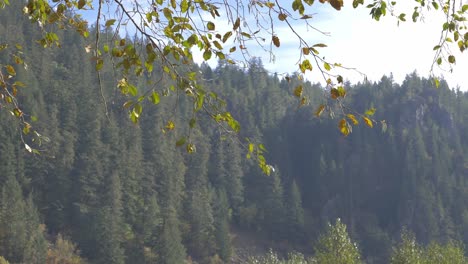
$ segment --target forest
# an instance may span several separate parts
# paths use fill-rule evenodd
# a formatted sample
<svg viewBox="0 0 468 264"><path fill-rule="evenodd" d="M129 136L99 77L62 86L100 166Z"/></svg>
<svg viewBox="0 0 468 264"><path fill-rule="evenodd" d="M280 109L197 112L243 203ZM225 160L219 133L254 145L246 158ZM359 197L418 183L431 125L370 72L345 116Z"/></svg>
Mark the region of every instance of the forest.
<svg viewBox="0 0 468 264"><path fill-rule="evenodd" d="M468 239L468 93L449 87L442 79L437 89L433 82L413 72L400 84L395 82L390 74L377 82L344 83L348 92L345 101L348 108L360 111L375 108L374 120L386 120L387 130L358 124L348 136L341 135L334 115L315 116L316 107L330 99L323 96L325 87L294 77L268 73L259 59L253 59L247 69L221 61L214 69L206 64L194 65L200 73L198 82L224 99L230 112L239 122L242 129L239 135L228 134L210 118L201 116L191 123L192 109L170 84L160 87L161 97L157 106L145 101L145 113L136 124L130 120L125 97L118 91L114 67L105 64L99 81L90 55L83 48L87 41L73 30L60 31L61 47L43 48L34 41L42 34L19 12L2 12L0 19L0 42L20 43L29 68L16 70L16 78L25 84L18 98L25 112L33 116L34 126L43 136L35 142L39 155L25 151L21 130L17 119L0 107L0 263L168 263L276 263L292 254L297 263L336 263L320 250L334 230L354 241L350 250L356 259L338 263L435 263L433 258L422 262L404 260L406 247L416 247L421 252L445 252L458 262L447 260L438 263L467 263L463 249ZM246 157L248 150L236 139L247 137L263 143L267 160L274 168L269 176L265 175L254 160ZM311 102L300 107L293 91L297 84L301 84ZM155 67L154 74L134 81L144 89L150 78L157 79L164 69ZM8 63L13 58L0 51L0 64ZM166 125L169 118L180 130L172 131ZM178 139L187 135L192 143L188 145ZM139 41L129 36L126 42Z"/></svg>

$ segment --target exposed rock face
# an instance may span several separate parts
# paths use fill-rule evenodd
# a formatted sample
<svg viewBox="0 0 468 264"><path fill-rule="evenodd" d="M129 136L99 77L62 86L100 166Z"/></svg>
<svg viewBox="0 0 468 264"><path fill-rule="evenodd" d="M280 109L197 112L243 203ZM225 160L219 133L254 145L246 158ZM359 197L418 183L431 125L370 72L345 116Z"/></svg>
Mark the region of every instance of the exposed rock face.
<svg viewBox="0 0 468 264"><path fill-rule="evenodd" d="M407 128L412 128L418 125L424 130L429 128L427 122L428 117L438 126L443 128L448 131L454 136L456 132L456 125L454 121L453 115L449 112L441 105L438 102L433 96L421 97L423 96L414 96L414 97L405 102L401 108L400 117L400 127ZM434 96L437 98L437 95Z"/></svg>

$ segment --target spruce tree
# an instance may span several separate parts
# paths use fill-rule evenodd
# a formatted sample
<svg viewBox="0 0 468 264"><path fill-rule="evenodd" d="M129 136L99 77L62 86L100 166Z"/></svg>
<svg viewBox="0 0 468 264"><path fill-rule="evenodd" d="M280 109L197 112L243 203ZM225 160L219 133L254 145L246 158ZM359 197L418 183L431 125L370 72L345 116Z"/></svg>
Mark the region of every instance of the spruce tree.
<svg viewBox="0 0 468 264"><path fill-rule="evenodd" d="M44 227L40 224L38 213L32 201L31 197L28 199L24 199L21 188L16 178L10 176L1 190L0 211L0 254L13 263L28 263L37 264L45 262L47 248L47 244L44 235Z"/></svg>
<svg viewBox="0 0 468 264"><path fill-rule="evenodd" d="M209 146L200 134L196 133L191 137L197 141L197 152L194 154L188 154L186 157L187 166L188 168L185 175L186 197L184 214L186 217L185 221L190 228L186 233L187 246L188 252L190 256L205 263L214 252L214 231L212 205L212 193L209 188L208 173Z"/></svg>
<svg viewBox="0 0 468 264"><path fill-rule="evenodd" d="M295 180L293 181L289 188L289 192L286 199L286 208L285 206L286 214L285 219L286 219L285 223L287 226L287 233L288 239L293 241L302 242L305 237L304 234L304 210L302 206L302 200L300 192Z"/></svg>
<svg viewBox="0 0 468 264"><path fill-rule="evenodd" d="M217 252L220 257L223 261L228 263L230 262L230 258L233 252L229 229L229 210L227 196L225 191L223 189L216 191L216 196L214 202L214 215L215 235L215 239L217 248Z"/></svg>

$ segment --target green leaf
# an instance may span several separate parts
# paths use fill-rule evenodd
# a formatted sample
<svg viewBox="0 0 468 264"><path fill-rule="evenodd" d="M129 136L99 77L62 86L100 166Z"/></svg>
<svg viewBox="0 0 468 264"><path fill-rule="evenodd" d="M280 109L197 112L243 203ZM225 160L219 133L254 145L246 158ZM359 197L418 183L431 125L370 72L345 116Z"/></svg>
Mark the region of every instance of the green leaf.
<svg viewBox="0 0 468 264"><path fill-rule="evenodd" d="M404 22L406 21L406 17L405 19L406 15L405 13L402 13L398 16L399 20L400 20Z"/></svg>
<svg viewBox="0 0 468 264"><path fill-rule="evenodd" d="M151 62L145 61L145 67L146 69L149 73L153 71L153 64Z"/></svg>
<svg viewBox="0 0 468 264"><path fill-rule="evenodd" d="M233 29L234 31L238 29L240 25L240 18L238 17L235 22L233 26Z"/></svg>
<svg viewBox="0 0 468 264"><path fill-rule="evenodd" d="M128 91L132 96L136 96L138 94L138 90L136 86L129 84L128 85Z"/></svg>
<svg viewBox="0 0 468 264"><path fill-rule="evenodd" d="M189 126L190 128L194 128L194 127L196 123L196 119L195 118L191 118L189 122Z"/></svg>
<svg viewBox="0 0 468 264"><path fill-rule="evenodd" d="M204 102L205 94L198 94L195 109L196 112L202 109Z"/></svg>
<svg viewBox="0 0 468 264"><path fill-rule="evenodd" d="M331 69L331 66L326 62L324 62L324 68L328 71L332 70Z"/></svg>
<svg viewBox="0 0 468 264"><path fill-rule="evenodd" d="M369 116L373 116L375 114L376 110L376 108L372 107L370 109L366 110L365 115Z"/></svg>
<svg viewBox="0 0 468 264"><path fill-rule="evenodd" d="M337 78L337 82L339 83L343 83L343 77L340 75L338 75Z"/></svg>
<svg viewBox="0 0 468 264"><path fill-rule="evenodd" d="M466 4L462 6L462 12L466 12L468 9L468 4Z"/></svg>
<svg viewBox="0 0 468 264"><path fill-rule="evenodd" d="M104 63L103 59L99 58L98 58L96 62L96 70L99 71L103 68Z"/></svg>
<svg viewBox="0 0 468 264"><path fill-rule="evenodd" d="M205 61L209 60L211 58L212 54L211 50L208 49L207 48L203 54L203 57Z"/></svg>
<svg viewBox="0 0 468 264"><path fill-rule="evenodd" d="M25 87L26 86L23 82L17 81L16 80L13 84L13 86L20 87Z"/></svg>
<svg viewBox="0 0 468 264"><path fill-rule="evenodd" d="M267 152L265 146L263 144L259 144L258 147L261 151L266 152Z"/></svg>
<svg viewBox="0 0 468 264"><path fill-rule="evenodd" d="M17 117L21 117L23 114L23 112L18 108L14 108L13 110L13 114Z"/></svg>
<svg viewBox="0 0 468 264"><path fill-rule="evenodd" d="M207 26L208 30L215 30L215 24L214 23L210 21L210 22L207 23Z"/></svg>
<svg viewBox="0 0 468 264"><path fill-rule="evenodd" d="M133 113L134 111L138 118L141 115L142 111L142 105L138 103L134 105L133 111Z"/></svg>
<svg viewBox="0 0 468 264"><path fill-rule="evenodd" d="M77 9L82 9L86 4L86 0L79 0L78 3L77 7L79 8Z"/></svg>
<svg viewBox="0 0 468 264"><path fill-rule="evenodd" d="M344 98L346 95L346 91L343 86L340 86L337 88L339 96Z"/></svg>
<svg viewBox="0 0 468 264"><path fill-rule="evenodd" d="M302 73L305 73L306 70L312 71L312 65L308 59L307 59L303 61L300 66L300 69Z"/></svg>
<svg viewBox="0 0 468 264"><path fill-rule="evenodd" d="M29 123L25 122L23 129L23 133L26 135L30 133L30 131L31 125Z"/></svg>
<svg viewBox="0 0 468 264"><path fill-rule="evenodd" d="M225 54L221 52L216 52L216 56L221 60L224 60L225 58Z"/></svg>
<svg viewBox="0 0 468 264"><path fill-rule="evenodd" d="M362 5L364 2L364 0L353 0L352 6L354 7L352 8L357 8L360 3Z"/></svg>
<svg viewBox="0 0 468 264"><path fill-rule="evenodd" d="M439 88L440 84L440 82L438 78L433 78L435 86L437 87L435 88Z"/></svg>
<svg viewBox="0 0 468 264"><path fill-rule="evenodd" d="M186 0L182 0L181 5L180 3L181 11L182 13L186 13L188 11L189 5L188 1Z"/></svg>
<svg viewBox="0 0 468 264"><path fill-rule="evenodd" d="M105 26L107 27L111 27L116 21L116 19L110 19L106 21Z"/></svg>
<svg viewBox="0 0 468 264"><path fill-rule="evenodd" d="M179 147L185 144L186 142L186 137L181 137L176 143L176 147Z"/></svg>
<svg viewBox="0 0 468 264"><path fill-rule="evenodd" d="M318 43L318 44L313 45L313 47L327 47L327 45L322 43Z"/></svg>
<svg viewBox="0 0 468 264"><path fill-rule="evenodd" d="M156 105L159 104L160 100L160 96L158 92L157 91L153 91L149 99L150 99L151 102Z"/></svg>
<svg viewBox="0 0 468 264"><path fill-rule="evenodd" d="M132 106L134 102L131 100L129 101L128 101L123 104L123 108L128 108Z"/></svg>
<svg viewBox="0 0 468 264"><path fill-rule="evenodd" d="M451 55L448 57L448 60L450 64L454 64L456 61L455 56Z"/></svg>
<svg viewBox="0 0 468 264"><path fill-rule="evenodd" d="M232 36L232 32L230 31L226 33L224 34L226 35L224 35L222 40L224 43Z"/></svg>

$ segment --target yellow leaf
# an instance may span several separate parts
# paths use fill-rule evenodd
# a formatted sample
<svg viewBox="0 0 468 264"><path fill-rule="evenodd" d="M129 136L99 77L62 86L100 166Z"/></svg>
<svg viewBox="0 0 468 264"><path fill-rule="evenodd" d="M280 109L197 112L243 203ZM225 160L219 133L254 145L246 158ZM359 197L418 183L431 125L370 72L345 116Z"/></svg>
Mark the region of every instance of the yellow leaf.
<svg viewBox="0 0 468 264"><path fill-rule="evenodd" d="M7 71L9 75L14 76L16 75L16 71L15 70L11 65L6 65L8 66L5 66Z"/></svg>
<svg viewBox="0 0 468 264"><path fill-rule="evenodd" d="M322 104L322 106L321 104L315 113L316 116L319 117L320 117L320 116L323 112L325 108L325 105Z"/></svg>
<svg viewBox="0 0 468 264"><path fill-rule="evenodd" d="M297 97L301 97L303 90L303 89L302 85L300 85L296 87L294 91L294 95Z"/></svg>
<svg viewBox="0 0 468 264"><path fill-rule="evenodd" d="M347 117L351 120L354 125L357 125L359 123L355 116L352 114L347 114Z"/></svg>
<svg viewBox="0 0 468 264"><path fill-rule="evenodd" d="M253 153L254 149L254 144L252 143L250 143L248 147L248 149L249 153Z"/></svg>
<svg viewBox="0 0 468 264"><path fill-rule="evenodd" d="M168 121L165 127L167 130L173 130L175 128L175 124L171 121Z"/></svg>
<svg viewBox="0 0 468 264"><path fill-rule="evenodd" d="M191 154L195 152L196 150L196 148L194 144L190 143L188 143L186 149L187 153Z"/></svg>
<svg viewBox="0 0 468 264"><path fill-rule="evenodd" d="M350 128L348 123L344 118L340 120L339 125L340 132L345 136L349 135L350 132Z"/></svg>
<svg viewBox="0 0 468 264"><path fill-rule="evenodd" d="M363 119L367 126L369 126L371 129L373 126L373 124L372 120L366 117L363 117Z"/></svg>

